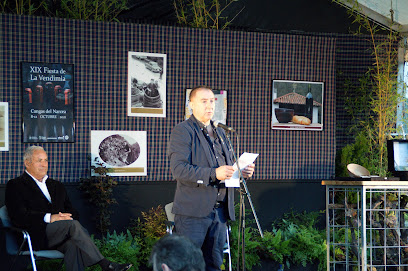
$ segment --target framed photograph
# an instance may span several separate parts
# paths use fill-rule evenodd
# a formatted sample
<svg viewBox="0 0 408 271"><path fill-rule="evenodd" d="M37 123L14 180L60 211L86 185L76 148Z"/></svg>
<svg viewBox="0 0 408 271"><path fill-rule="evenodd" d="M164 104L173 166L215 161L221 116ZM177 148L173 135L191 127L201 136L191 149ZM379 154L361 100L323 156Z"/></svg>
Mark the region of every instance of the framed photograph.
<svg viewBox="0 0 408 271"><path fill-rule="evenodd" d="M49 143L53 142L62 143L69 143L74 142L74 132L75 128L74 115L74 97L75 93L74 86L74 66L70 64L27 62L21 62L21 69L22 116L23 138L23 143L29 143L40 142Z"/></svg>
<svg viewBox="0 0 408 271"><path fill-rule="evenodd" d="M140 52L128 52L128 116L153 117L166 117L166 54L159 54Z"/></svg>
<svg viewBox="0 0 408 271"><path fill-rule="evenodd" d="M102 166L110 169L110 176L147 176L147 140L146 131L116 131L96 130L91 132L91 166L98 167ZM92 170L92 176L99 175Z"/></svg>
<svg viewBox="0 0 408 271"><path fill-rule="evenodd" d="M272 87L272 107L271 128L273 129L290 130L298 130L323 131L323 105L324 83L322 82L299 81L273 80Z"/></svg>
<svg viewBox="0 0 408 271"><path fill-rule="evenodd" d="M215 98L215 110L214 115L212 119L213 121L217 121L221 123L226 124L227 112L227 91L221 90L213 90ZM187 119L191 116L192 112L192 110L189 105L190 99L189 101L189 96L191 92L192 89L187 89L186 91L185 108L185 119Z"/></svg>
<svg viewBox="0 0 408 271"><path fill-rule="evenodd" d="M9 149L9 134L8 115L8 103L6 102L0 102L0 151L8 151Z"/></svg>

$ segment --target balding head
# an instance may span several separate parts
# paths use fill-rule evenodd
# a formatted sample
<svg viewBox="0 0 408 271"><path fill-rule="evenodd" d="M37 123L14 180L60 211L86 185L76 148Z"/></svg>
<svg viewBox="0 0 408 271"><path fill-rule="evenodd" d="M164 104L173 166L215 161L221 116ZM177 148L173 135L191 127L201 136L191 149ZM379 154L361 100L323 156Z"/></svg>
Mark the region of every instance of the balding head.
<svg viewBox="0 0 408 271"><path fill-rule="evenodd" d="M192 89L189 95L189 100L192 101L196 95L197 92L201 90L209 90L213 91L212 90L210 87L203 85L199 86L197 86Z"/></svg>

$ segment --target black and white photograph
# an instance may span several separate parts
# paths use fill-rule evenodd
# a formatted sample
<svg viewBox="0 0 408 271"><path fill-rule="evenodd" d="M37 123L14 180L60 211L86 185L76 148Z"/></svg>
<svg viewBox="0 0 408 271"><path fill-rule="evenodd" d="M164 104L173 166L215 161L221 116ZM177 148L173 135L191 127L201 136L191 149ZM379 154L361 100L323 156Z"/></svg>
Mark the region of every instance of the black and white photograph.
<svg viewBox="0 0 408 271"><path fill-rule="evenodd" d="M227 91L221 90L213 90L213 91L215 98L215 111L212 120L215 121L222 122L220 123L226 124L227 114ZM189 99L190 93L192 89L188 89L186 90L185 111L185 119L191 118L190 117L192 113L192 110L189 105L190 100Z"/></svg>
<svg viewBox="0 0 408 271"><path fill-rule="evenodd" d="M147 152L146 131L114 131L96 130L91 132L91 165L94 167L102 166L107 168L111 171L108 174L112 176L147 176ZM98 174L93 170L91 175L95 176Z"/></svg>
<svg viewBox="0 0 408 271"><path fill-rule="evenodd" d="M75 142L74 137L75 132L74 111L74 66L71 64L51 63L29 62L21 62L21 74L22 112L23 142L28 143L41 142L48 143L52 142L61 143L70 143Z"/></svg>
<svg viewBox="0 0 408 271"><path fill-rule="evenodd" d="M273 80L272 87L272 106L271 129L290 130L298 130L323 131L323 97L324 83L322 82L299 81L277 80Z"/></svg>
<svg viewBox="0 0 408 271"><path fill-rule="evenodd" d="M166 54L161 54L141 52L128 52L128 116L153 117L166 117Z"/></svg>
<svg viewBox="0 0 408 271"><path fill-rule="evenodd" d="M9 144L8 140L9 136L8 135L9 131L8 118L8 103L6 102L0 102L0 151L8 151L9 149Z"/></svg>

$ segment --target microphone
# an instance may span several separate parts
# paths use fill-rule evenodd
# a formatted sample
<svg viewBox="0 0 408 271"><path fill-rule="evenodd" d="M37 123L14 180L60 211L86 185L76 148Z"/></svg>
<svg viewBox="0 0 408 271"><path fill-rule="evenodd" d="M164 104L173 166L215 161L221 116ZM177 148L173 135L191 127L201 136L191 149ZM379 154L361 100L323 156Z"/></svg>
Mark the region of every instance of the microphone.
<svg viewBox="0 0 408 271"><path fill-rule="evenodd" d="M215 127L219 127L223 129L228 132L235 132L235 130L233 128L219 122L219 121L215 121L213 122Z"/></svg>

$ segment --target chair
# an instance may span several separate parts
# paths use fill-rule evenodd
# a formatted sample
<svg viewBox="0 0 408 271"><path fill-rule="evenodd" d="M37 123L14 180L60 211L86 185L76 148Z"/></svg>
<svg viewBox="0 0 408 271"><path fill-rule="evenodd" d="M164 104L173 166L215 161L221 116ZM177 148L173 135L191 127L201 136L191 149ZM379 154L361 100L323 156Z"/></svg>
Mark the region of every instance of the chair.
<svg viewBox="0 0 408 271"><path fill-rule="evenodd" d="M174 230L174 216L175 216L172 212L173 202L172 202L165 205L165 211L168 221L166 225L166 231L170 234L172 234ZM232 264L231 255L230 244L229 233L231 229L229 225L227 227L227 233L226 231L227 239L226 243L224 246L223 252L224 254L228 254L228 261L229 271L232 271Z"/></svg>
<svg viewBox="0 0 408 271"><path fill-rule="evenodd" d="M165 205L165 212L167 217L166 230L167 233L172 234L174 229L174 219L175 215L172 212L173 202L172 202Z"/></svg>
<svg viewBox="0 0 408 271"><path fill-rule="evenodd" d="M31 239L29 234L27 231L13 227L9 218L6 206L0 207L0 229L5 232L5 236L6 250L9 255L16 256L10 268L11 271L17 261L18 256L30 256L32 265L34 271L37 271L36 260L53 259L64 259L64 254L59 251L55 250L44 250L34 251L32 248ZM19 233L23 235L23 242L19 245L14 233ZM28 250L23 250L27 241L28 246ZM62 267L63 262L61 260L60 271Z"/></svg>

